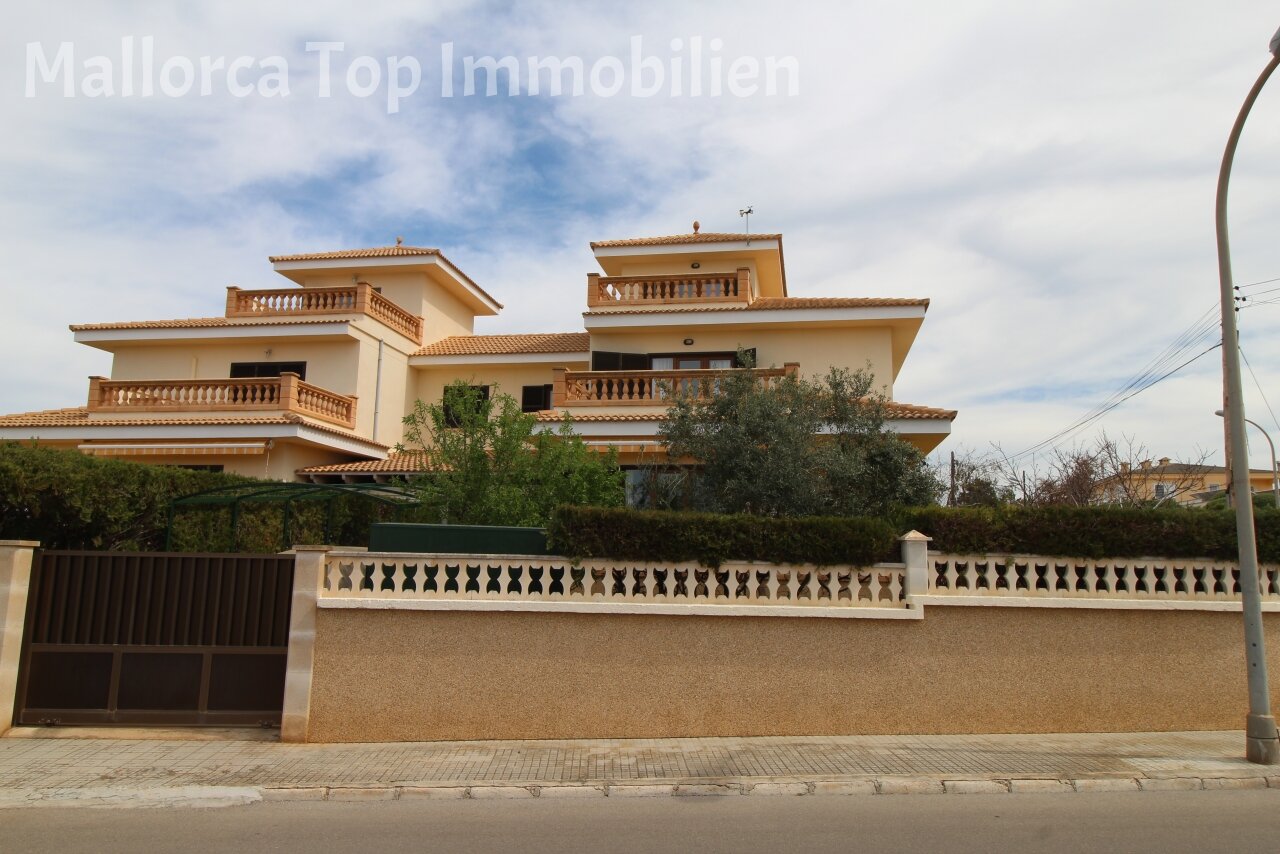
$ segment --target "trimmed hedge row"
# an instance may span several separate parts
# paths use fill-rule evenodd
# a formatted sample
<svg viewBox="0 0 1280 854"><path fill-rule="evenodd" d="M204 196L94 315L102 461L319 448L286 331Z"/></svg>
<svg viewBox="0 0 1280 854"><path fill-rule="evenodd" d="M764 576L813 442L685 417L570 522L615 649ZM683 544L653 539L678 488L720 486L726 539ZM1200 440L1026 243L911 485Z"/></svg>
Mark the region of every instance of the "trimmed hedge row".
<svg viewBox="0 0 1280 854"><path fill-rule="evenodd" d="M888 520L861 518L764 518L751 516L574 507L560 507L547 531L552 551L569 557L680 561L692 560L714 566L728 560L756 560L778 563L847 564L860 565L899 560L896 536L913 528L931 537L933 550L962 554L1013 553L1095 558L1152 557L1206 558L1232 560L1236 558L1235 517L1230 511L1093 507L911 508L900 511ZM1280 511L1260 509L1255 516L1260 560L1280 563Z"/></svg>
<svg viewBox="0 0 1280 854"><path fill-rule="evenodd" d="M896 536L892 525L880 519L811 517L767 518L755 516L577 507L558 507L547 530L552 552L576 559L602 558L666 561L695 561L714 568L727 560L752 560L779 563L810 563L822 566L849 564L862 567L887 558L896 559Z"/></svg>
<svg viewBox="0 0 1280 854"><path fill-rule="evenodd" d="M1163 557L1236 559L1235 513L1221 510L1116 508L1110 507L1037 507L961 508L928 507L907 509L896 516L896 529L915 529L932 537L931 549L958 554L1012 553L1096 558L1111 557ZM1280 561L1280 512L1272 510L1254 514L1260 561Z"/></svg>
<svg viewBox="0 0 1280 854"><path fill-rule="evenodd" d="M74 451L7 442L0 444L0 539L38 540L45 548L158 551L165 547L165 529L171 499L216 487L255 482L251 479L227 473L206 472L88 456ZM243 503L233 533L231 508L202 506L180 508L174 517L171 547L174 551L273 552L300 542L322 542L326 528L338 544L355 545L367 544L370 523L407 516L353 495L336 498L331 511L326 501L296 500L290 508L291 543L282 542L284 507L278 503Z"/></svg>

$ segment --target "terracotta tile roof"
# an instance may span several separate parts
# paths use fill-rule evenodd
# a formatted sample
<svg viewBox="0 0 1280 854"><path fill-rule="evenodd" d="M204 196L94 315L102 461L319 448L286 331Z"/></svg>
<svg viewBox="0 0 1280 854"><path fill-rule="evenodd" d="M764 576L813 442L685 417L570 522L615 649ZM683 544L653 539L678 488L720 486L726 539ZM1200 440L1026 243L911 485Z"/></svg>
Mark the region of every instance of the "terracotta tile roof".
<svg viewBox="0 0 1280 854"><path fill-rule="evenodd" d="M269 256L270 263L381 258L392 257L435 256L450 267L465 281L487 299L500 308L503 306L447 258L440 250L435 248L396 245L390 246L323 252Z"/></svg>
<svg viewBox="0 0 1280 854"><path fill-rule="evenodd" d="M697 306L667 306L651 308L639 307L589 312L584 312L584 316L615 314L660 314L694 312L730 312L784 310L898 307L928 307L931 301L926 298L907 298L843 297L821 298L784 297L780 298L759 298L748 304Z"/></svg>
<svg viewBox="0 0 1280 854"><path fill-rule="evenodd" d="M220 317L175 319L171 320L134 321L82 324L73 324L68 327L72 331L92 331L138 329L175 329L265 325L269 326L343 322L340 317L327 316L304 320L264 317L266 318L237 318L231 319Z"/></svg>
<svg viewBox="0 0 1280 854"><path fill-rule="evenodd" d="M414 473L428 470L427 460L423 452L392 454L381 460L365 460L339 464L313 466L297 470L299 474L383 473L388 474Z"/></svg>
<svg viewBox="0 0 1280 854"><path fill-rule="evenodd" d="M956 417L957 411L890 401L885 405L885 413L888 418L904 420L925 420L944 419L951 421ZM667 417L665 412L589 413L572 412L573 422L625 422L662 421ZM563 411L543 411L536 414L538 420L544 422L559 422L563 417Z"/></svg>
<svg viewBox="0 0 1280 854"><path fill-rule="evenodd" d="M293 413L258 416L235 416L127 418L101 418L91 419L86 407L66 408L13 414L0 416L0 428L79 427L92 428L96 427L193 426L264 425L298 424L346 438L356 439L376 447L387 447L350 431L311 420Z"/></svg>
<svg viewBox="0 0 1280 854"><path fill-rule="evenodd" d="M492 355L573 352L588 353L590 337L586 332L574 333L546 333L532 334L452 336L421 348L414 354L423 356L440 355Z"/></svg>
<svg viewBox="0 0 1280 854"><path fill-rule="evenodd" d="M749 240L781 240L782 234L755 234L698 232L687 234L590 242L593 249L600 248L636 247L698 243L716 243L739 242Z"/></svg>
<svg viewBox="0 0 1280 854"><path fill-rule="evenodd" d="M888 402L885 408L887 416L894 419L915 420L945 419L952 422L957 415L958 411L896 402Z"/></svg>
<svg viewBox="0 0 1280 854"><path fill-rule="evenodd" d="M352 259L413 256L442 256L439 249L398 245L390 246L323 252L268 256L271 263L281 262Z"/></svg>

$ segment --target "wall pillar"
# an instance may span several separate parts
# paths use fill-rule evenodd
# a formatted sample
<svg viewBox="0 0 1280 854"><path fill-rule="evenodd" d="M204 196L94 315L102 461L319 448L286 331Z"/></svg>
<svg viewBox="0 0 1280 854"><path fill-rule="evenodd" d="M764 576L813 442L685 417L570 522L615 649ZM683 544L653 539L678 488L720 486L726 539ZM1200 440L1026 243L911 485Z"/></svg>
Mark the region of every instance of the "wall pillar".
<svg viewBox="0 0 1280 854"><path fill-rule="evenodd" d="M899 538L902 560L906 567L906 599L909 607L923 607L912 604L912 596L928 594L928 575L929 569L928 548L931 538L913 529Z"/></svg>
<svg viewBox="0 0 1280 854"><path fill-rule="evenodd" d="M294 547L295 562L281 730L281 741L296 743L306 742L310 715L316 624L317 599L323 582L325 560L330 546L303 546Z"/></svg>
<svg viewBox="0 0 1280 854"><path fill-rule="evenodd" d="M39 543L34 541L12 540L0 540L0 734L11 728L15 713L17 680L23 636L33 555Z"/></svg>

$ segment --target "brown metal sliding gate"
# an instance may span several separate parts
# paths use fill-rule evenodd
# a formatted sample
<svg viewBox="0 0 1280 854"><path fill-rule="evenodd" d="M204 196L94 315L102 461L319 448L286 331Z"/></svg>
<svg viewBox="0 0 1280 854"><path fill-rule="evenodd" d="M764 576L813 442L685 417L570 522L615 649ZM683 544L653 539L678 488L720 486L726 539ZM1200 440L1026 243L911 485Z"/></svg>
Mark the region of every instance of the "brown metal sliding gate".
<svg viewBox="0 0 1280 854"><path fill-rule="evenodd" d="M33 563L19 677L15 724L280 724L294 562L292 556L272 555L38 551Z"/></svg>

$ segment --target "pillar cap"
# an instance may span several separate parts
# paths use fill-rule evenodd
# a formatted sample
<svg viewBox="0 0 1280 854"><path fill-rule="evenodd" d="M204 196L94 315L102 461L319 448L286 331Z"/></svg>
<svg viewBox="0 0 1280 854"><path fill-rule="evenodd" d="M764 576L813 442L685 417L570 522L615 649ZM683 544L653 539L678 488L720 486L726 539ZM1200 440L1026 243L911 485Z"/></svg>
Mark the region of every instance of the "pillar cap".
<svg viewBox="0 0 1280 854"><path fill-rule="evenodd" d="M902 542L931 542L932 538L916 530L911 530L897 539Z"/></svg>
<svg viewBox="0 0 1280 854"><path fill-rule="evenodd" d="M0 547L35 548L41 547L40 541L28 540L0 540Z"/></svg>

